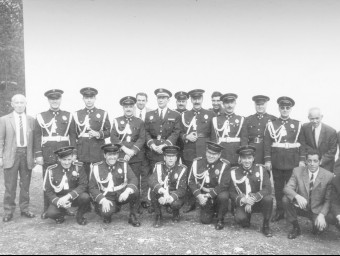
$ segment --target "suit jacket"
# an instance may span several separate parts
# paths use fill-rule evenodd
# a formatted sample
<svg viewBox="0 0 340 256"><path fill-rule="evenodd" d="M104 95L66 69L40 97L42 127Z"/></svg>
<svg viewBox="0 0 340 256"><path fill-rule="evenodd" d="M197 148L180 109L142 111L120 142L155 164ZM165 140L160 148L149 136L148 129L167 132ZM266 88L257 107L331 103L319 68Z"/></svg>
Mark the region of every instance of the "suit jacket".
<svg viewBox="0 0 340 256"><path fill-rule="evenodd" d="M338 159L335 164L334 169L334 174L338 176L339 174L340 176L340 152L338 158ZM340 131L337 135L338 143L339 145L340 141Z"/></svg>
<svg viewBox="0 0 340 256"><path fill-rule="evenodd" d="M340 215L340 176L338 176L334 178L332 184L332 188L331 205L331 213L336 217Z"/></svg>
<svg viewBox="0 0 340 256"><path fill-rule="evenodd" d="M0 158L3 158L4 165L4 169L8 169L13 167L15 160L15 153L17 148L16 135L16 127L14 115L12 112L11 114L4 116L0 118ZM34 167L33 144L33 136L35 121L33 117L27 115L27 160L28 168L31 169Z"/></svg>
<svg viewBox="0 0 340 256"><path fill-rule="evenodd" d="M332 173L320 167L319 173L315 181L314 186L311 197L311 203L310 207L312 212L317 215L321 213L327 216L330 210L331 196L332 188L331 184L334 177ZM310 195L309 188L310 184L309 172L307 167L299 167L294 169L292 176L290 180L286 186L284 190L285 195L292 201L294 200L297 195L304 197L309 203L310 199Z"/></svg>
<svg viewBox="0 0 340 256"><path fill-rule="evenodd" d="M137 107L135 106L133 111L133 115L138 118L140 117L137 115ZM146 107L146 113L148 113L152 111L152 109ZM144 122L146 121L144 120L143 120Z"/></svg>
<svg viewBox="0 0 340 256"><path fill-rule="evenodd" d="M337 135L336 130L327 125L323 124L322 125L321 131L319 139L318 145L315 145L313 134L313 128L311 123L308 123L303 126L302 133L305 138L306 148L307 152L311 149L315 149L319 151L320 156L322 156L322 163L321 167L329 171L333 172L335 161L335 156L337 152Z"/></svg>

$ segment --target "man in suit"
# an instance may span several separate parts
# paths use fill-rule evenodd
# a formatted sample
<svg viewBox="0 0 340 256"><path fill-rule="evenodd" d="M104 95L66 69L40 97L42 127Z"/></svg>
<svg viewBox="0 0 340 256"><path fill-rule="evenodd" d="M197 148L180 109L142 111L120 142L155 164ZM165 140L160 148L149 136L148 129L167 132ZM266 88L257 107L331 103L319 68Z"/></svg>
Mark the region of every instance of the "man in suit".
<svg viewBox="0 0 340 256"><path fill-rule="evenodd" d="M208 110L215 112L216 116L220 116L220 115L224 114L225 110L223 107L223 104L221 99L222 95L222 93L220 92L214 92L211 97L212 103L212 108Z"/></svg>
<svg viewBox="0 0 340 256"><path fill-rule="evenodd" d="M336 130L327 125L322 122L323 116L319 108L312 108L309 112L309 117L310 123L304 125L302 131L303 136L304 134L306 146L306 150L314 149L319 151L320 156L322 157L321 162L321 167L329 171L333 172L334 168L335 160L335 156L337 152L337 135Z"/></svg>
<svg viewBox="0 0 340 256"><path fill-rule="evenodd" d="M137 99L136 106L134 109L134 116L139 118L143 120L145 123L145 118L147 113L152 111L152 109L147 108L146 104L148 103L148 95L145 93L141 92L136 95L136 101Z"/></svg>
<svg viewBox="0 0 340 256"><path fill-rule="evenodd" d="M328 217L327 222L334 225L340 230L340 176L337 176L333 179L332 184L331 204L331 213Z"/></svg>
<svg viewBox="0 0 340 256"><path fill-rule="evenodd" d="M307 217L313 221L313 234L318 235L326 229L327 225L326 217L330 213L330 209L332 186L331 186L334 175L330 172L320 167L320 163L321 159L317 150L310 150L307 155L307 167L299 167L295 168L291 178L284 189L283 205L286 215L287 221L293 225L293 228L287 237L290 239L295 239L302 234L297 217L300 216Z"/></svg>
<svg viewBox="0 0 340 256"><path fill-rule="evenodd" d="M34 166L33 145L33 135L35 120L31 117L25 114L26 106L27 104L25 96L21 95L15 95L12 100L11 104L14 110L11 114L0 118L0 168L4 168L5 193L4 198L4 213L3 222L8 222L12 220L16 205L15 200L19 172L21 186L19 202L21 212L21 216L28 218L33 218L36 216L29 211L29 200L30 202L29 192L32 170Z"/></svg>
<svg viewBox="0 0 340 256"><path fill-rule="evenodd" d="M334 169L334 173L336 176L340 176L340 151L338 157L338 158L336 162L335 161ZM338 132L337 134L338 146L340 143L340 132Z"/></svg>

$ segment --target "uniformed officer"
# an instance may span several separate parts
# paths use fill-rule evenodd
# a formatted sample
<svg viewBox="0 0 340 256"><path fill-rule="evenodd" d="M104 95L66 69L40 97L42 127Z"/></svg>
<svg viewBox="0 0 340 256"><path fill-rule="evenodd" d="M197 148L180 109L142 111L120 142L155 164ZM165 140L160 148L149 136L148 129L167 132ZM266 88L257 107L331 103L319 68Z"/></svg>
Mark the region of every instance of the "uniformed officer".
<svg viewBox="0 0 340 256"><path fill-rule="evenodd" d="M200 157L204 157L206 153L206 143L210 140L212 133L213 127L212 123L212 119L216 116L214 112L202 108L204 90L197 89L191 91L188 93L191 98L193 109L182 114L182 118L181 127L181 133L180 137L184 143L183 158L183 162L190 170L192 166L194 159ZM195 199L191 194L190 190L188 190L187 207L184 211L185 214L196 209L196 205Z"/></svg>
<svg viewBox="0 0 340 256"><path fill-rule="evenodd" d="M221 99L223 102L226 111L224 115L221 115L213 119L213 130L211 140L215 141L219 144L225 148L222 153L222 157L230 162L233 167L238 165L238 155L235 153L241 144L241 140L240 136L242 127L244 122L244 117L235 114L236 101L238 97L236 94L230 93L222 96Z"/></svg>
<svg viewBox="0 0 340 256"><path fill-rule="evenodd" d="M200 205L201 209L200 219L203 224L211 224L215 213L217 213L218 221L215 227L217 231L224 228L224 218L228 210L230 175L230 163L226 160L221 158L223 147L213 142L207 142L206 156L194 159L193 165L189 177L189 186L194 195L197 199Z"/></svg>
<svg viewBox="0 0 340 256"><path fill-rule="evenodd" d="M99 162L103 160L101 148L105 143L105 139L110 137L111 126L107 112L103 110L95 108L96 95L99 93L96 89L89 87L84 88L79 92L83 95L83 99L85 103L86 107L84 109L77 111L74 115L77 131L78 139L77 146L78 160L84 163L84 167L86 172L89 178L91 164Z"/></svg>
<svg viewBox="0 0 340 256"><path fill-rule="evenodd" d="M138 180L138 194L142 194L140 190L141 186L142 163L145 157L145 152L144 148L145 142L145 128L144 123L141 119L134 116L133 113L134 107L136 103L136 98L129 96L120 99L120 105L123 106L124 116L114 119L114 122L111 133L111 144L121 144L122 146L119 156L120 159L123 159L128 162L131 168Z"/></svg>
<svg viewBox="0 0 340 256"><path fill-rule="evenodd" d="M208 109L212 111L217 115L215 116L219 116L223 114L224 114L225 110L223 107L221 99L222 95L223 96L221 92L214 92L211 97L212 101L212 106L214 106L210 109Z"/></svg>
<svg viewBox="0 0 340 256"><path fill-rule="evenodd" d="M78 207L76 218L78 225L86 225L87 221L84 215L90 201L90 196L86 192L88 181L82 163L74 162L74 147L64 147L54 152L58 157L59 163L48 167L46 173L44 183L44 189L50 201L50 205L46 214L47 217L55 220L57 224L62 224L65 220L66 210L72 207Z"/></svg>
<svg viewBox="0 0 340 256"><path fill-rule="evenodd" d="M268 96L259 95L252 98L255 103L256 114L250 116L246 118L241 132L241 146L249 145L253 145L256 149L255 164L260 164L265 165L264 156L264 134L267 124L269 120L274 121L276 117L267 113L267 104L270 99Z"/></svg>
<svg viewBox="0 0 340 256"><path fill-rule="evenodd" d="M179 147L175 146L169 146L164 148L164 161L156 164L155 171L152 175L149 180L149 185L151 189L151 198L154 209L155 207L156 216L154 224L154 228L159 228L162 224L162 215L161 206L168 206L172 209L174 222L179 222L180 218L180 210L184 204L184 199L187 189L188 171L186 166L182 165L177 162L177 156L179 152Z"/></svg>
<svg viewBox="0 0 340 256"><path fill-rule="evenodd" d="M262 212L264 219L262 232L267 237L272 237L272 232L269 226L269 224L273 209L273 199L271 195L272 191L269 174L262 165L254 164L256 149L255 147L246 145L238 149L237 152L240 156L240 166L232 168L231 173L232 183L230 191L230 195L236 206L235 221L245 228L250 227L251 215L256 212Z"/></svg>
<svg viewBox="0 0 340 256"><path fill-rule="evenodd" d="M156 163L164 160L163 155L163 147L169 146L176 145L180 132L180 114L177 112L169 109L168 106L169 101L172 96L171 92L165 89L158 89L154 92L157 97L158 104L158 108L154 111L147 113L145 122L146 134L146 140L148 148L147 155L150 161L150 166L153 171Z"/></svg>
<svg viewBox="0 0 340 256"><path fill-rule="evenodd" d="M269 121L265 133L265 139L264 143L265 147L265 165L268 170L272 170L275 186L275 194L277 205L277 209L276 214L272 220L275 222L284 218L284 211L282 203L283 193L284 187L291 177L293 169L299 166L305 167L305 145L304 138L301 133L302 123L296 120L291 119L290 116L292 109L295 105L295 101L288 97L281 97L277 100L281 117L273 121Z"/></svg>
<svg viewBox="0 0 340 256"><path fill-rule="evenodd" d="M131 168L125 160L119 158L119 152L122 146L118 144L107 144L101 147L104 152L105 161L94 164L91 172L89 188L91 196L95 202L97 204L104 221L107 224L112 222L112 215L120 211L122 205L129 203L130 207L129 224L135 227L139 227L141 225L136 216L138 197L138 181Z"/></svg>
<svg viewBox="0 0 340 256"><path fill-rule="evenodd" d="M189 97L188 93L181 91L175 94L177 109L175 110L181 114L187 111L187 105Z"/></svg>
<svg viewBox="0 0 340 256"><path fill-rule="evenodd" d="M43 166L43 177L45 177L46 170L48 167L57 163L57 156L53 153L57 150L63 147L71 146L76 147L76 136L75 123L70 112L64 111L60 109L62 99L63 91L58 89L48 90L44 95L48 98L50 109L37 115L34 133L34 150L36 163ZM49 206L49 201L44 192L44 207L42 215L41 214L42 219L46 219L46 212ZM74 214L68 211L67 214L73 216Z"/></svg>

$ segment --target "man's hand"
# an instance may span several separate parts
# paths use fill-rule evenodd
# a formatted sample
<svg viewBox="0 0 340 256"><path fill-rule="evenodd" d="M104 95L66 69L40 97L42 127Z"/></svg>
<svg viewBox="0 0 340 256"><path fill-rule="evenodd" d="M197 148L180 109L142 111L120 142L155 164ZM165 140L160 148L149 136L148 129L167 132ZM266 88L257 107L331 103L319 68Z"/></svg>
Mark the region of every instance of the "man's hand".
<svg viewBox="0 0 340 256"><path fill-rule="evenodd" d="M119 198L119 202L122 202L120 203L127 201L127 200L129 196L129 195L133 193L133 190L131 188L127 188L120 196Z"/></svg>
<svg viewBox="0 0 340 256"><path fill-rule="evenodd" d="M265 163L265 167L267 170L268 171L272 171L272 163L269 161Z"/></svg>
<svg viewBox="0 0 340 256"><path fill-rule="evenodd" d="M4 164L3 163L3 158L0 158L0 168L3 168Z"/></svg>
<svg viewBox="0 0 340 256"><path fill-rule="evenodd" d="M158 192L160 194L161 194L165 195L166 191L164 188L160 188Z"/></svg>
<svg viewBox="0 0 340 256"><path fill-rule="evenodd" d="M135 152L131 149L130 149L125 146L123 146L122 149L126 155L127 154L131 159L135 154Z"/></svg>
<svg viewBox="0 0 340 256"><path fill-rule="evenodd" d="M131 159L132 158L128 155L125 155L124 160L124 161L129 162Z"/></svg>
<svg viewBox="0 0 340 256"><path fill-rule="evenodd" d="M70 204L72 203L69 202L71 198L71 196L72 195L68 194L58 200L58 205L62 207L68 209L66 208L70 208Z"/></svg>
<svg viewBox="0 0 340 256"><path fill-rule="evenodd" d="M152 144L151 147L151 149L159 154L163 154L162 148L161 150L160 147L155 145L156 144Z"/></svg>
<svg viewBox="0 0 340 256"><path fill-rule="evenodd" d="M114 206L113 205L113 203L105 198L99 203L102 205L102 209L103 213L108 213L110 211L110 207Z"/></svg>
<svg viewBox="0 0 340 256"><path fill-rule="evenodd" d="M306 167L306 163L304 161L300 161L299 163L299 167Z"/></svg>
<svg viewBox="0 0 340 256"><path fill-rule="evenodd" d="M201 194L197 196L197 198L199 202L199 203L201 206L205 206L207 204L208 198L207 198L202 194Z"/></svg>
<svg viewBox="0 0 340 256"><path fill-rule="evenodd" d="M100 133L96 131L93 130L92 129L89 133L90 138L94 138L92 137L99 139L100 137Z"/></svg>
<svg viewBox="0 0 340 256"><path fill-rule="evenodd" d="M45 164L44 163L43 157L37 157L35 160L36 164L41 165L41 166Z"/></svg>
<svg viewBox="0 0 340 256"><path fill-rule="evenodd" d="M326 219L325 221L325 216L323 214L319 214L315 222L315 225L321 232L325 230L327 226Z"/></svg>
<svg viewBox="0 0 340 256"><path fill-rule="evenodd" d="M172 204L174 201L173 197L169 195L170 196L166 197L166 204Z"/></svg>
<svg viewBox="0 0 340 256"><path fill-rule="evenodd" d="M246 205L253 206L256 202L256 201L253 197L249 197L247 198L245 197L241 199L241 202Z"/></svg>
<svg viewBox="0 0 340 256"><path fill-rule="evenodd" d="M246 205L245 208L245 212L249 214L253 213L252 212L252 206L250 205Z"/></svg>
<svg viewBox="0 0 340 256"><path fill-rule="evenodd" d="M303 197L299 195L298 194L295 198L297 202L297 203L302 210L306 209L307 205L308 205L308 201Z"/></svg>
<svg viewBox="0 0 340 256"><path fill-rule="evenodd" d="M340 225L340 215L339 215L336 217Z"/></svg>
<svg viewBox="0 0 340 256"><path fill-rule="evenodd" d="M195 143L196 142L198 138L196 133L194 132L191 133L186 136L186 140L190 140L188 141Z"/></svg>
<svg viewBox="0 0 340 256"><path fill-rule="evenodd" d="M158 200L161 205L165 205L166 203L166 198L164 197L160 197L162 198L158 198L160 199Z"/></svg>

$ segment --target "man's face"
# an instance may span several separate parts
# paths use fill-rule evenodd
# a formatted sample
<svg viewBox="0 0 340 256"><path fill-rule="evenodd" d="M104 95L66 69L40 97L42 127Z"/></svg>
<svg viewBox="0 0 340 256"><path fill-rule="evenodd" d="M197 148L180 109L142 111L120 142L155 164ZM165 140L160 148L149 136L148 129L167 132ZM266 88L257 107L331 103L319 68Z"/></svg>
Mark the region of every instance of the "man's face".
<svg viewBox="0 0 340 256"><path fill-rule="evenodd" d="M242 165L244 169L249 170L253 165L254 160L254 156L252 155L243 155L245 156L240 156L240 160Z"/></svg>
<svg viewBox="0 0 340 256"><path fill-rule="evenodd" d="M177 100L176 104L177 102L177 108L181 110L185 110L187 107L187 100Z"/></svg>
<svg viewBox="0 0 340 256"><path fill-rule="evenodd" d="M86 107L90 109L94 107L96 101L96 97L94 96L92 97L84 97L83 99L86 106Z"/></svg>
<svg viewBox="0 0 340 256"><path fill-rule="evenodd" d="M166 162L167 167L171 167L170 168L174 166L175 166L175 165L177 161L177 155L172 154L168 154L164 156L165 164Z"/></svg>
<svg viewBox="0 0 340 256"><path fill-rule="evenodd" d="M25 97L21 96L18 96L14 98L13 99L11 103L11 105L16 113L21 114L25 112L27 104Z"/></svg>
<svg viewBox="0 0 340 256"><path fill-rule="evenodd" d="M323 116L320 111L316 110L312 111L311 111L309 115L309 119L314 128L315 128L319 127L322 121L323 117Z"/></svg>
<svg viewBox="0 0 340 256"><path fill-rule="evenodd" d="M202 108L203 100L203 96L199 97L197 97L191 98L191 101L194 109L199 110Z"/></svg>
<svg viewBox="0 0 340 256"><path fill-rule="evenodd" d="M62 99L63 98L58 98L60 99L49 99L48 101L50 105L50 108L53 110L59 110L61 105Z"/></svg>
<svg viewBox="0 0 340 256"><path fill-rule="evenodd" d="M318 155L308 155L307 162L308 169L313 173L317 171L318 170L320 166L320 162L319 157Z"/></svg>
<svg viewBox="0 0 340 256"><path fill-rule="evenodd" d="M62 158L59 158L59 161L64 169L69 169L71 166L74 160L74 156L72 155Z"/></svg>
<svg viewBox="0 0 340 256"><path fill-rule="evenodd" d="M235 110L236 105L236 101L226 101L228 102L224 102L224 105L227 113L229 114L233 114Z"/></svg>
<svg viewBox="0 0 340 256"><path fill-rule="evenodd" d="M221 102L220 97L213 97L212 100L212 105L214 110L218 110L220 109L222 105L222 100Z"/></svg>
<svg viewBox="0 0 340 256"><path fill-rule="evenodd" d="M146 106L147 102L147 98L144 96L138 95L137 98L137 108L141 110L143 110Z"/></svg>
<svg viewBox="0 0 340 256"><path fill-rule="evenodd" d="M107 164L112 166L115 165L119 157L119 153L107 152L109 153L104 154L104 156L106 160Z"/></svg>
<svg viewBox="0 0 340 256"><path fill-rule="evenodd" d="M263 102L261 103L255 103L255 108L257 113L260 114L265 114L267 109L267 103L263 103Z"/></svg>
<svg viewBox="0 0 340 256"><path fill-rule="evenodd" d="M280 113L282 118L286 119L289 118L292 110L292 107L288 106L280 106L279 109Z"/></svg>
<svg viewBox="0 0 340 256"><path fill-rule="evenodd" d="M131 117L133 114L134 109L134 105L124 105L123 107L124 115L128 117Z"/></svg>
<svg viewBox="0 0 340 256"><path fill-rule="evenodd" d="M217 153L208 149L206 152L206 157L209 164L213 164L219 160L221 156L221 153Z"/></svg>
<svg viewBox="0 0 340 256"><path fill-rule="evenodd" d="M159 108L162 109L166 108L169 102L169 97L163 96L159 96L158 98L157 96L157 100Z"/></svg>

